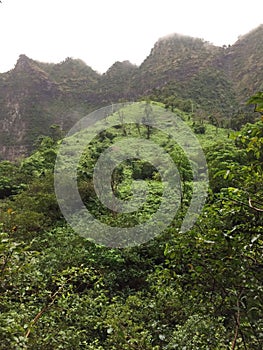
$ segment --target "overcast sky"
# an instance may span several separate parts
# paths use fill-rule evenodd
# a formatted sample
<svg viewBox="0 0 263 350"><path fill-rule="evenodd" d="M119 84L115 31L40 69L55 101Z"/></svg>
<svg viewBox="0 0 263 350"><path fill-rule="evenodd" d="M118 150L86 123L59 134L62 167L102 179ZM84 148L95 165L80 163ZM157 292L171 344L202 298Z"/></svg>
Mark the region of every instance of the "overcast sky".
<svg viewBox="0 0 263 350"><path fill-rule="evenodd" d="M146 58L154 44L160 37L173 33L179 33L201 38L221 46L235 43L239 35L245 34L263 22L263 0L115 0L2 0L0 7L0 32L1 38L0 73L12 69L20 54L25 54L33 59L45 62L59 62L67 57L80 58L98 72L104 72L116 61L130 60L132 63L139 64Z"/></svg>

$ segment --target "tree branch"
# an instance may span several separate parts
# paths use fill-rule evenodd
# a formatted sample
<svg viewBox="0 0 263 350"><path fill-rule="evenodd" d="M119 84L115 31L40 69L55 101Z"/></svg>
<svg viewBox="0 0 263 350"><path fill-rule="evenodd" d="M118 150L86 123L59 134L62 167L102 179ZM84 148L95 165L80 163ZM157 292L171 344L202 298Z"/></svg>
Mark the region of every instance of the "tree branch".
<svg viewBox="0 0 263 350"><path fill-rule="evenodd" d="M262 212L263 212L263 209L255 207L252 203L252 201L250 197L249 198L249 202L248 200L249 204L249 207L257 211Z"/></svg>
<svg viewBox="0 0 263 350"><path fill-rule="evenodd" d="M69 278L63 285L59 287L59 288L56 292L51 295L51 301L41 309L35 317L31 322L29 326L25 335L25 338L28 338L31 332L32 328L37 322L40 318L54 303L58 294L61 292L64 287L66 283L68 283L71 278Z"/></svg>
<svg viewBox="0 0 263 350"><path fill-rule="evenodd" d="M231 348L231 350L234 350L235 348L238 336L240 324L240 310L239 303L239 299L238 297L237 304L237 317L235 317L236 325L234 337Z"/></svg>

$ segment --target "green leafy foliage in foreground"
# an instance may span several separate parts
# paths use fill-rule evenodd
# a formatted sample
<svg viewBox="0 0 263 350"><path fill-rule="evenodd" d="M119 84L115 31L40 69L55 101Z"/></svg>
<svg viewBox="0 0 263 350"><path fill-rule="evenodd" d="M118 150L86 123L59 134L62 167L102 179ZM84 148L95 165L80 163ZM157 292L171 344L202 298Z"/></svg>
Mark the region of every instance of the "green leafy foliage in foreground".
<svg viewBox="0 0 263 350"><path fill-rule="evenodd" d="M263 114L263 92L261 91L254 95L248 100L248 104L254 104L255 106L255 111L257 112L261 112L259 113Z"/></svg>
<svg viewBox="0 0 263 350"><path fill-rule="evenodd" d="M262 145L263 135L263 122L248 124L231 138L227 138L228 131L206 124L206 133L198 135L206 154L210 177L209 197L203 211L194 227L186 233L180 233L180 223L191 194L189 164L181 152L172 152L174 146L160 133L141 127L137 132L161 142L181 166L180 170L184 183L185 195L181 210L167 230L160 236L142 245L124 249L113 249L99 246L75 234L64 222L57 204L53 187L53 169L58 143L48 138L43 139L37 151L17 166L2 161L0 179L0 230L1 234L0 253L0 349L86 349L90 350L161 349L216 349L263 349L263 205L262 201L263 161ZM113 129L93 142L89 151L83 157L79 173L79 188L84 201L108 222L115 221L114 213L106 212L93 200L92 179L88 172L100 151L121 134L125 134L124 129ZM146 219L152 204L158 206L157 193L161 190L157 173L145 163L137 161L124 163L116 171L114 180L116 194L122 198L129 197L129 180L132 176L143 179L153 185L149 200L142 214ZM136 133L136 128L126 125L126 132ZM137 221L130 215L131 224Z"/></svg>

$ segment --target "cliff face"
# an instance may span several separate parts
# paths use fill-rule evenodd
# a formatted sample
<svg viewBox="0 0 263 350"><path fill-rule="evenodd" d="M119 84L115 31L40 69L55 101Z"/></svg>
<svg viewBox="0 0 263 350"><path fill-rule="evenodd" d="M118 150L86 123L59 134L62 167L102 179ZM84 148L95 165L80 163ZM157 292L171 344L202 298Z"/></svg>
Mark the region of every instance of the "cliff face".
<svg viewBox="0 0 263 350"><path fill-rule="evenodd" d="M23 55L21 55L14 69L8 73L0 75L0 98L1 102L0 115L0 152L3 158L12 159L23 155L29 142L31 129L36 136L39 132L42 124L41 119L44 115L45 105L48 105L53 99L58 97L59 92L56 86L49 81L47 75L42 71L35 67L34 62ZM26 118L30 114L33 118Z"/></svg>
<svg viewBox="0 0 263 350"><path fill-rule="evenodd" d="M51 125L58 124L66 131L79 119L93 110L102 106L122 100L134 100L141 96L148 95L157 90L163 91L181 98L189 98L203 108L209 111L216 111L227 118L235 106L242 104L256 91L262 90L263 74L263 24L253 31L242 37L232 46L227 48L217 47L203 40L175 34L161 39L155 44L149 55L139 67L132 65L129 61L117 62L104 74L100 75L82 61L69 58L58 64L48 64L35 61L24 55L20 56L14 69L6 73L0 75L0 159L9 159L13 160L30 152L38 136L45 134L49 134Z"/></svg>
<svg viewBox="0 0 263 350"><path fill-rule="evenodd" d="M89 112L92 108L78 89L80 84L82 92L86 83L85 79L76 82L70 75L65 74L65 77L59 75L60 66L56 67L38 63L30 59L26 55L21 55L14 69L7 73L0 75L0 159L9 159L13 160L26 154L31 150L38 136L49 133L51 124L59 124L62 128L67 129L84 114ZM95 77L100 76L94 72ZM57 74L54 78L54 70ZM69 70L72 75L72 69Z"/></svg>

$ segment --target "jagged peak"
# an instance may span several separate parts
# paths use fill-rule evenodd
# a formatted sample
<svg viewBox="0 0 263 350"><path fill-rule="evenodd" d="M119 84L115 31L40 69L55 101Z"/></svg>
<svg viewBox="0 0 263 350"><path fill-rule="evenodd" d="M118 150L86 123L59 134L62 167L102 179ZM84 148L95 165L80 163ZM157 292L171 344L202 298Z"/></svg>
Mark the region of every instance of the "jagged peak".
<svg viewBox="0 0 263 350"><path fill-rule="evenodd" d="M36 61L35 61L24 54L20 54L16 64L13 70L13 72L17 73L18 72L25 72L30 73L34 72L40 76L45 76L46 78L46 73L38 66L38 62Z"/></svg>
<svg viewBox="0 0 263 350"><path fill-rule="evenodd" d="M32 77L36 78L35 81L40 81L50 84L50 80L49 75L43 68L39 63L38 61L35 61L24 54L20 54L19 57L15 66L9 73L15 79L22 79L25 83L34 78ZM51 84L48 88L50 89Z"/></svg>
<svg viewBox="0 0 263 350"><path fill-rule="evenodd" d="M33 60L29 58L29 57L24 54L20 54L16 64L15 67L15 69L19 68L23 68L28 66L29 64L30 66L33 61Z"/></svg>
<svg viewBox="0 0 263 350"><path fill-rule="evenodd" d="M22 60L27 61L25 60L30 60L30 59L27 55L23 54L21 54L20 53L19 58L18 60Z"/></svg>
<svg viewBox="0 0 263 350"><path fill-rule="evenodd" d="M126 60L122 61L116 61L107 71L104 75L107 75L116 73L122 70L123 71L128 71L139 68L137 67L139 66L132 64L129 60Z"/></svg>

